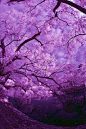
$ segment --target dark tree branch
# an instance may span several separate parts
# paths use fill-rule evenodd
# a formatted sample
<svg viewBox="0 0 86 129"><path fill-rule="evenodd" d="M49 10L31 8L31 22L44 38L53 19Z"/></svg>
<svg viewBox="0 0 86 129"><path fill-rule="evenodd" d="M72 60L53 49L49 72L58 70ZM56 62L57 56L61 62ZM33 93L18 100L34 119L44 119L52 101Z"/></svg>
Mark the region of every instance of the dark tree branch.
<svg viewBox="0 0 86 129"><path fill-rule="evenodd" d="M57 90L53 90L50 86L43 81L42 82L39 78L49 79L53 81L58 85L59 85L58 90L62 90L60 89L62 88L61 85L56 82L53 78L47 77L37 76L37 75L33 73L33 74L30 75L34 76L37 80L37 81L43 84L44 86L49 87L52 92L52 93L54 96L58 96L58 94L56 92Z"/></svg>
<svg viewBox="0 0 86 129"><path fill-rule="evenodd" d="M6 65L7 67L9 65L13 62L18 59L19 60L20 60L22 59L17 56L16 56L11 60L13 61L9 61Z"/></svg>
<svg viewBox="0 0 86 129"><path fill-rule="evenodd" d="M30 81L30 79L28 75L24 72L16 70L13 71L16 73L21 74L28 78L28 81Z"/></svg>
<svg viewBox="0 0 86 129"><path fill-rule="evenodd" d="M37 78L42 78L52 80L55 84L59 85L58 89L60 90L61 86L60 84L56 82L53 78L49 77L38 76L33 73L34 74L30 74L33 76Z"/></svg>
<svg viewBox="0 0 86 129"><path fill-rule="evenodd" d="M61 2L62 1L58 0L57 4L53 10L54 14L56 10L59 6L60 6Z"/></svg>
<svg viewBox="0 0 86 129"><path fill-rule="evenodd" d="M36 36L40 35L41 32L38 32L38 33L31 37L32 38L27 39L19 45L17 49L16 48L16 52L19 51L22 46L28 42L36 38Z"/></svg>
<svg viewBox="0 0 86 129"><path fill-rule="evenodd" d="M6 3L15 2L19 2L24 1L26 0L11 0Z"/></svg>
<svg viewBox="0 0 86 129"><path fill-rule="evenodd" d="M40 42L42 41L39 41L36 37L35 40L39 42L41 45L42 46L44 45Z"/></svg>
<svg viewBox="0 0 86 129"><path fill-rule="evenodd" d="M5 36L1 41L1 45L0 46L2 49L2 58L4 58L5 54L5 47L4 42Z"/></svg>
<svg viewBox="0 0 86 129"><path fill-rule="evenodd" d="M3 63L0 62L0 76L3 76L4 66L3 68Z"/></svg>
<svg viewBox="0 0 86 129"><path fill-rule="evenodd" d="M61 2L69 5L77 9L85 14L86 14L86 9L70 1L66 0L60 0Z"/></svg>
<svg viewBox="0 0 86 129"><path fill-rule="evenodd" d="M5 82L8 80L11 74L11 71L9 71L6 73L4 74L7 75L5 79Z"/></svg>
<svg viewBox="0 0 86 129"><path fill-rule="evenodd" d="M4 86L5 88L5 84L6 82L9 78L11 74L11 71L6 72L8 73L4 73L0 76L5 76L5 80L0 80L0 84Z"/></svg>
<svg viewBox="0 0 86 129"><path fill-rule="evenodd" d="M23 87L19 85L10 86L12 85L6 86L4 83L4 87L8 90L11 88L14 88L19 87L24 90L25 93L26 91L27 90Z"/></svg>
<svg viewBox="0 0 86 129"><path fill-rule="evenodd" d="M66 0L56 0L58 1L57 4L53 10L54 14L55 13L55 18L56 16L55 10L56 12L56 10L61 4L61 2L69 5L77 9L85 14L86 14L86 9L70 1Z"/></svg>
<svg viewBox="0 0 86 129"><path fill-rule="evenodd" d="M78 36L83 35L81 36L86 35L86 33L82 33L84 34L78 34L70 38L67 42L67 49L69 46L70 41L77 37Z"/></svg>
<svg viewBox="0 0 86 129"><path fill-rule="evenodd" d="M30 12L34 9L39 5L43 3L44 2L46 1L44 0L43 1L34 6L30 11L27 12Z"/></svg>

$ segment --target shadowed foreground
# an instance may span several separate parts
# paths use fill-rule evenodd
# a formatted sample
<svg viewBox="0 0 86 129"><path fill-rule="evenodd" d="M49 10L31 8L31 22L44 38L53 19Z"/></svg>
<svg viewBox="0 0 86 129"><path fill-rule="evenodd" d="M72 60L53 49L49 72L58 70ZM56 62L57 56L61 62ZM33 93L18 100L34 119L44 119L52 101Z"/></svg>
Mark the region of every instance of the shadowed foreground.
<svg viewBox="0 0 86 129"><path fill-rule="evenodd" d="M63 127L57 127L50 125L44 124L40 122L35 121L37 120L32 120L32 119L25 115L21 112L16 109L11 105L9 103L1 102L0 103L0 129L60 129Z"/></svg>
<svg viewBox="0 0 86 129"><path fill-rule="evenodd" d="M49 125L54 125L58 127L58 126L63 127L70 127L75 128L80 126L81 125L85 125L86 123L86 94L84 90L76 90L76 92L70 93L69 92L60 96L56 97L51 97L46 99L42 99L38 100L34 98L31 99L31 104L25 103L21 100L23 99L9 97L9 102L17 109L26 115L35 120L41 122L45 124L45 123ZM68 91L70 91L69 89Z"/></svg>
<svg viewBox="0 0 86 129"><path fill-rule="evenodd" d="M13 106L9 104L11 103L1 102L0 102L0 129L86 129L86 128L85 124L84 126L79 125L81 126L75 127L58 127L51 125L44 124L35 120L32 119L27 116L13 107Z"/></svg>

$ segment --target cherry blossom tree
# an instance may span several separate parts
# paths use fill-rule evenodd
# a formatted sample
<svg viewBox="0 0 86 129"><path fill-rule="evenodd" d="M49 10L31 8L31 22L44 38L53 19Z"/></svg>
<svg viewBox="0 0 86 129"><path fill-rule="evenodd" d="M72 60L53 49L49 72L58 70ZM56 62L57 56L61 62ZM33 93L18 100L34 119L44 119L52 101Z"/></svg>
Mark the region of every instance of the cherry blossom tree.
<svg viewBox="0 0 86 129"><path fill-rule="evenodd" d="M42 97L47 98L53 95L57 96L64 93L63 89L68 87L73 89L73 93L77 88L73 88L81 86L85 88L85 70L86 66L85 61L86 50L85 52L86 36L86 4L85 0L74 1L60 0L45 0L41 1L41 0L37 1L33 0L26 0L24 1L8 1L5 6L19 5L21 3L25 6L25 10L19 11L14 8L10 10L3 12L0 16L0 85L9 96L14 96L22 98L26 101L30 100L31 97L41 98ZM84 56L82 61L77 61L78 56L77 55L80 47L83 47ZM83 66L77 66L82 63Z"/></svg>

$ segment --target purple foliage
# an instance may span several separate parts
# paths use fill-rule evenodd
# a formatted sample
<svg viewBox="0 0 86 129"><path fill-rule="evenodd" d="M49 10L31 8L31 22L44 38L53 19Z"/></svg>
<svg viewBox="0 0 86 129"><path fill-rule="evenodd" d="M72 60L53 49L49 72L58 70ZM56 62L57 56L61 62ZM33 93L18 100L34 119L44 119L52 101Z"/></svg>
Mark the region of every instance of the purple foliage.
<svg viewBox="0 0 86 129"><path fill-rule="evenodd" d="M60 0L42 0L44 1L36 0L10 0L10 1L0 4L1 8L3 5L3 9L0 15L0 98L4 100L5 97L8 96L20 99L22 99L24 104L31 103L31 98L35 98L40 100L41 98L46 100L50 97L58 98L62 99L62 103L68 105L72 100L74 105L78 102L76 98L73 102L73 99L67 101L66 97L70 96L70 94L77 96L78 98L81 97L76 95L83 93L82 98L85 106L86 72L86 8L86 4L85 0L74 1ZM65 96L65 101L62 97ZM79 100L80 104L82 100Z"/></svg>

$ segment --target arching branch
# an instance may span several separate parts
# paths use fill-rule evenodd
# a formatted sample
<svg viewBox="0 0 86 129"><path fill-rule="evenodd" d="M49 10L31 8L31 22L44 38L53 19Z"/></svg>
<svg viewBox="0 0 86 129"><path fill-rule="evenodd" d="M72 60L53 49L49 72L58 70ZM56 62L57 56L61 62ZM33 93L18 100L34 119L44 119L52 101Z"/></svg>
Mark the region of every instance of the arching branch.
<svg viewBox="0 0 86 129"><path fill-rule="evenodd" d="M55 12L55 10L60 6L61 2L69 5L77 9L83 13L86 14L86 9L70 1L66 0L56 0L58 1L57 4L53 10L54 14Z"/></svg>
<svg viewBox="0 0 86 129"><path fill-rule="evenodd" d="M86 9L70 1L66 0L60 0L61 2L69 5L77 9L85 14L86 14Z"/></svg>

